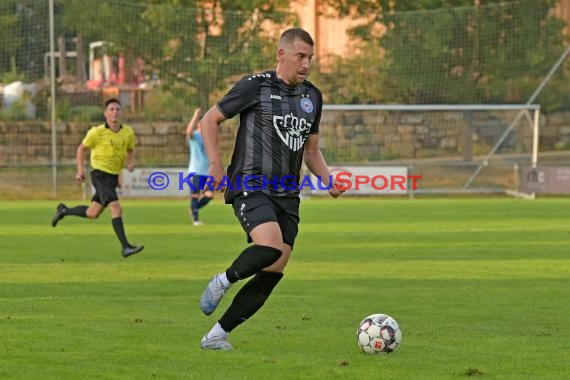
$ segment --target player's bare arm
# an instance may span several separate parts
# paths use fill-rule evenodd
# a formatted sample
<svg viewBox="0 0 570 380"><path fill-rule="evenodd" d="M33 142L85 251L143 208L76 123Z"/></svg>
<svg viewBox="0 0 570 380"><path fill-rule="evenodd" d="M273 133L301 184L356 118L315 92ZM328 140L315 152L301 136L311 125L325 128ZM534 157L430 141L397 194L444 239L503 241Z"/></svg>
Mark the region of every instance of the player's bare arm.
<svg viewBox="0 0 570 380"><path fill-rule="evenodd" d="M319 144L319 138L318 134L311 134L307 139L304 150L304 160L309 170L315 175L320 178L327 187L329 186L329 178L333 178L332 186L330 186L329 193L332 197L337 198L344 192L337 184L328 167L320 149Z"/></svg>
<svg viewBox="0 0 570 380"><path fill-rule="evenodd" d="M87 152L89 148L83 144L80 144L77 149L76 156L76 160L77 170L75 178L76 180L81 182L85 180L84 169L84 161L86 153Z"/></svg>
<svg viewBox="0 0 570 380"><path fill-rule="evenodd" d="M135 167L135 154L134 150L131 150L127 151L127 158L126 160L127 164L127 168L129 172L133 172L133 171Z"/></svg>
<svg viewBox="0 0 570 380"><path fill-rule="evenodd" d="M219 129L222 122L226 120L225 117L215 104L214 106L209 109L201 120L202 130L202 136L205 148L210 161L209 175L214 178L214 188L218 188L218 186L226 174L222 162L218 138ZM219 191L224 191L221 187Z"/></svg>
<svg viewBox="0 0 570 380"><path fill-rule="evenodd" d="M191 137L193 133L193 132L197 127L199 120L200 120L201 108L196 108L195 112L194 112L193 116L187 126L186 131L186 137L187 139Z"/></svg>

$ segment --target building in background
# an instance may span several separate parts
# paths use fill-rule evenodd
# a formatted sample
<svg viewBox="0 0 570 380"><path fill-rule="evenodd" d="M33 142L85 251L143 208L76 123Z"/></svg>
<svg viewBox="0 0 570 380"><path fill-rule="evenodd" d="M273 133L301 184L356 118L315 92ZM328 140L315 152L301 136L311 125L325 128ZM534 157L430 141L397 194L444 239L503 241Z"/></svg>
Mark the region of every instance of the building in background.
<svg viewBox="0 0 570 380"><path fill-rule="evenodd" d="M347 31L351 28L359 24L366 22L366 18L355 19L337 16L335 10L322 0L299 0L291 4L292 10L298 14L301 22L301 26L313 36L316 46L316 54L321 64L326 67L327 63L327 57L334 55L345 56L351 52L351 45Z"/></svg>

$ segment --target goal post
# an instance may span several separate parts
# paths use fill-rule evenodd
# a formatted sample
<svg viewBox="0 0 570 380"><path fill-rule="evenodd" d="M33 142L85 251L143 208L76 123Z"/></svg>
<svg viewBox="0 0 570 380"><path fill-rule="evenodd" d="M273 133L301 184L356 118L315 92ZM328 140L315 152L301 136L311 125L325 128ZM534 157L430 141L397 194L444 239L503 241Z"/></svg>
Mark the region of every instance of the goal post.
<svg viewBox="0 0 570 380"><path fill-rule="evenodd" d="M411 194L499 193L526 196L522 192L522 174L527 167L536 167L538 163L540 104L428 104L416 105L400 104L350 105L334 104L324 106L320 132L323 152L330 165L392 166L406 166L409 171L422 176L416 190L410 190Z"/></svg>

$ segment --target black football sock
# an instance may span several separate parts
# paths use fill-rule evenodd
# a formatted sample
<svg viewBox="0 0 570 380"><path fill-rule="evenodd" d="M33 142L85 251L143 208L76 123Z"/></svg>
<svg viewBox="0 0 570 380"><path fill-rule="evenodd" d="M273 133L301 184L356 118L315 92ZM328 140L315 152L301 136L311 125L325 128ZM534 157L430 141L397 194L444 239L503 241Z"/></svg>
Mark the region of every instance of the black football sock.
<svg viewBox="0 0 570 380"><path fill-rule="evenodd" d="M83 205L79 205L81 206L77 206L70 208L66 208L64 214L64 215L69 216L71 215L76 216L83 217L87 217L86 210L87 212L88 206Z"/></svg>
<svg viewBox="0 0 570 380"><path fill-rule="evenodd" d="M258 245L252 245L247 248L240 254L226 271L226 275L231 284L239 280L247 278L255 274L274 263L281 257L282 251L273 247Z"/></svg>
<svg viewBox="0 0 570 380"><path fill-rule="evenodd" d="M197 198L192 198L191 201L191 209L193 220L196 221L199 219L198 213L199 207L199 199Z"/></svg>
<svg viewBox="0 0 570 380"><path fill-rule="evenodd" d="M230 306L218 322L225 331L229 333L236 327L245 321L257 312L262 307L273 290L284 275L281 273L260 271L238 291Z"/></svg>
<svg viewBox="0 0 570 380"><path fill-rule="evenodd" d="M124 227L122 217L112 218L112 224L115 232L117 236L120 241L123 248L133 247L132 246L128 241L125 234L124 229Z"/></svg>
<svg viewBox="0 0 570 380"><path fill-rule="evenodd" d="M203 197L199 200L198 205L198 209L199 209L205 206L209 203L212 198L208 197Z"/></svg>

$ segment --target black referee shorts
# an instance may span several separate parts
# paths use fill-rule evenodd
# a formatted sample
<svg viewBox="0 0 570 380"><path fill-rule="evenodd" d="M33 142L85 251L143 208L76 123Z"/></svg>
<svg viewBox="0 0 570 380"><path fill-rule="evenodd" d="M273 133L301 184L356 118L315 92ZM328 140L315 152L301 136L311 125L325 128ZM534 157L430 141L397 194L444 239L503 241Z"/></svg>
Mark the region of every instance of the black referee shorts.
<svg viewBox="0 0 570 380"><path fill-rule="evenodd" d="M116 190L118 186L118 175L112 174L107 173L96 169L93 169L90 174L92 184L95 189L95 193L91 200L95 202L99 203L105 207L111 202L118 200L118 196Z"/></svg>
<svg viewBox="0 0 570 380"><path fill-rule="evenodd" d="M249 234L258 225L268 222L277 222L280 227L284 243L293 247L298 232L299 216L299 207L300 201L299 197L273 197L260 192L258 193L250 193L247 195L241 195L235 198L232 203L235 215L246 233L248 243L253 242Z"/></svg>

